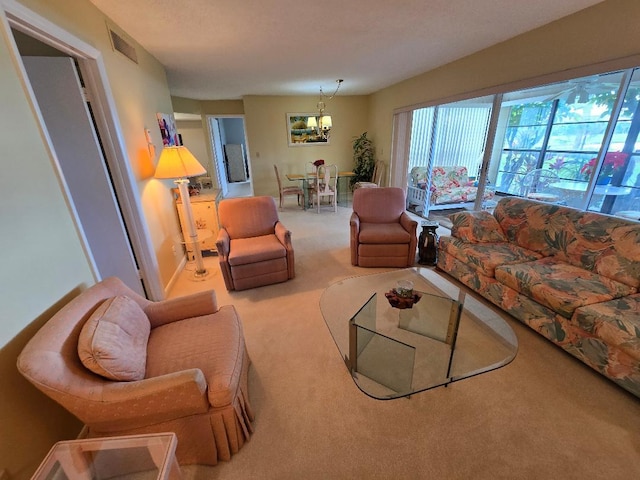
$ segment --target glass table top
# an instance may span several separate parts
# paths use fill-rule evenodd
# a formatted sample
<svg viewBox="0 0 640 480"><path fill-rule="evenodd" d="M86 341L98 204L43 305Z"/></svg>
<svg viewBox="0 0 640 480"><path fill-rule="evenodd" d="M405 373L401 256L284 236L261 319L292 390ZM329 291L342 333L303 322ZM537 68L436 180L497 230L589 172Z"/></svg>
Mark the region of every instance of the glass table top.
<svg viewBox="0 0 640 480"><path fill-rule="evenodd" d="M330 285L321 296L320 305L325 322L356 385L366 394L377 399L390 399L402 397L464 379L499 368L511 362L517 353L517 340L513 331L505 320L507 314L477 298L436 270L418 267L348 278ZM398 302L394 290L400 281L412 281L415 303Z"/></svg>

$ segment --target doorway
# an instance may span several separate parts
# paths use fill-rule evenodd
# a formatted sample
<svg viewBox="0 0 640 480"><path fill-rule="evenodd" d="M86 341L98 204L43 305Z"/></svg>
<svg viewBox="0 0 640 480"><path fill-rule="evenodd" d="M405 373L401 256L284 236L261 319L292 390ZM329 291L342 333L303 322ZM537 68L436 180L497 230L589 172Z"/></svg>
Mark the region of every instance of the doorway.
<svg viewBox="0 0 640 480"><path fill-rule="evenodd" d="M129 265L130 272L128 285L136 291L153 300L164 299L164 289L159 279L157 261L138 199L137 187L132 180L133 176L128 163L117 118L113 111L113 100L110 93L105 87L104 68L100 52L42 17L26 9L17 9L13 11L7 7L4 11L17 44L17 36L22 35L39 42L74 62L83 75L87 91L91 93L92 102L90 110L95 120L96 134L99 138L102 164L95 170L109 170L106 179L113 204L121 226L120 237L127 245L123 253L118 253ZM97 280L101 280L105 275L97 265L95 254L100 247L92 244L86 229L91 228L82 221L71 192L70 183L60 163L55 163L61 180L63 192L67 197L78 232ZM58 155L52 138L49 145L56 160ZM14 53L19 62L21 55L17 48ZM31 84L25 70L25 82ZM48 126L43 123L42 127L48 134Z"/></svg>
<svg viewBox="0 0 640 480"><path fill-rule="evenodd" d="M216 173L216 178L225 198L230 197L236 197L253 196L253 182L251 172L249 150L247 142L244 119L243 115L227 116L207 116L207 123L209 130L213 157L214 169Z"/></svg>

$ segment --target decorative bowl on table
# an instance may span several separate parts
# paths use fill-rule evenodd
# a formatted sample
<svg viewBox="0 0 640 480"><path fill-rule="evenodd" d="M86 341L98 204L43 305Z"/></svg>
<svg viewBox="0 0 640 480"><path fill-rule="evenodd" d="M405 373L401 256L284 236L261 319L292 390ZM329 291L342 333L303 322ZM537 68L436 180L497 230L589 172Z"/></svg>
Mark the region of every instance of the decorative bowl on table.
<svg viewBox="0 0 640 480"><path fill-rule="evenodd" d="M385 293L385 297L386 297L392 307L400 309L408 309L412 308L415 303L418 303L422 295L419 293L412 291L410 295L400 295L396 289L393 289Z"/></svg>

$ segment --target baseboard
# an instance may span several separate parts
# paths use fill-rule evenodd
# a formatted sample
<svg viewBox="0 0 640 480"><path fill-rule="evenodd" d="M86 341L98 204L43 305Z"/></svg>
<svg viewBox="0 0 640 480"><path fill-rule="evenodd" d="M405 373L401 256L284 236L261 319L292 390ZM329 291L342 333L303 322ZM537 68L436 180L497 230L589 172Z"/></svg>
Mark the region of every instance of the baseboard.
<svg viewBox="0 0 640 480"><path fill-rule="evenodd" d="M174 273L169 281L165 287L164 292L164 297L167 298L169 293L177 281L179 276L185 267L187 262L186 256L183 256Z"/></svg>

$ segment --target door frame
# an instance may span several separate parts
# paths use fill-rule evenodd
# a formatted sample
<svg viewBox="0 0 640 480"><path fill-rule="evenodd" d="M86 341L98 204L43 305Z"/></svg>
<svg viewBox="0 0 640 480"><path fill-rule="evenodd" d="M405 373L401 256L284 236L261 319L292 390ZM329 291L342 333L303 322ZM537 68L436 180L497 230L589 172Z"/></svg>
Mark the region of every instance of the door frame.
<svg viewBox="0 0 640 480"><path fill-rule="evenodd" d="M148 297L153 300L160 300L164 298L164 289L159 277L159 268L143 213L134 175L127 160L126 150L121 129L117 119L115 102L110 89L105 65L100 51L27 8L13 0L0 0L0 18L8 32L11 53L22 78L22 83L45 140L45 146L52 161L86 255L96 281L100 279L79 219L50 139L46 133L44 122L35 105L35 98L14 39L10 34L10 29L14 28L77 59L87 90L91 92L92 108L105 153L106 160L112 175L113 187L118 197L120 208L129 236L132 248L138 263L139 273Z"/></svg>
<svg viewBox="0 0 640 480"><path fill-rule="evenodd" d="M227 176L227 172L224 166L224 152L221 144L219 144L220 138L215 136L216 134L211 124L212 119L218 120L223 119L241 119L242 123L246 162L249 175L249 182L250 194L254 196L254 190L252 164L250 156L250 150L246 130L246 120L244 114L205 114L205 121L209 135L208 136L211 143L211 147L213 163L216 170L216 175L219 175L218 181L227 183L227 190L229 184L226 180ZM223 171L220 171L221 164ZM224 175L224 179L220 178Z"/></svg>

